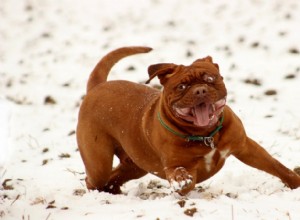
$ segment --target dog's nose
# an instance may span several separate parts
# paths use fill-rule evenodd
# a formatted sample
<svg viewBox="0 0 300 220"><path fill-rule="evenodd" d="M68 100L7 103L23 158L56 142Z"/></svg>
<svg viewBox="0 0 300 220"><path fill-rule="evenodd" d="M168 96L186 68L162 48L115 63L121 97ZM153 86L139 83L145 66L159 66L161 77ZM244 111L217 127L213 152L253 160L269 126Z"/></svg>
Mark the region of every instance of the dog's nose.
<svg viewBox="0 0 300 220"><path fill-rule="evenodd" d="M206 95L207 91L208 90L204 87L196 87L193 91L193 93L195 96L202 97Z"/></svg>

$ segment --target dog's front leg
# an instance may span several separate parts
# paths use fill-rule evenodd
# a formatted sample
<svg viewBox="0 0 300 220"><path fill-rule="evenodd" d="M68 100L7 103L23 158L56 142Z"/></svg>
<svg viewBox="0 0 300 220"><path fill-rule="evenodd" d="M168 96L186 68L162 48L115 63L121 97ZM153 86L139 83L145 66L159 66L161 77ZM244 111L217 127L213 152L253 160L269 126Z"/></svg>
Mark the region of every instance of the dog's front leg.
<svg viewBox="0 0 300 220"><path fill-rule="evenodd" d="M300 187L300 176L291 170L286 167L270 155L267 151L254 141L247 137L244 144L238 147L236 152L233 152L233 155L246 164L255 168L262 170L279 178L288 186L293 189Z"/></svg>
<svg viewBox="0 0 300 220"><path fill-rule="evenodd" d="M190 171L189 172L186 168L179 166L178 167L172 168L165 168L166 177L174 191L183 196L184 195L188 194L190 191L194 189L196 182L197 177L196 176L196 172Z"/></svg>

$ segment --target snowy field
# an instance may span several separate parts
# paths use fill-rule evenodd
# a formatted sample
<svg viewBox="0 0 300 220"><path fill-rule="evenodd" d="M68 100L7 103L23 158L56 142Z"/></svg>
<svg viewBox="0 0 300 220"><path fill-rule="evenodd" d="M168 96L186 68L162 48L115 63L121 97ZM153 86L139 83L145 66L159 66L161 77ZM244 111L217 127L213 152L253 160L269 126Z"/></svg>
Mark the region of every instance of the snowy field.
<svg viewBox="0 0 300 220"><path fill-rule="evenodd" d="M300 165L300 66L300 2L296 0L275 0L271 1L257 0L189 0L185 1L173 0L83 0L0 0L0 178L1 182L0 197L0 219L10 220L93 219L147 219L151 220L196 219L230 220L265 219L295 220L300 219L300 189L292 190L284 186L280 180L265 173L246 166L231 156L219 173L201 184L184 199L172 194L167 182L152 175L124 184L122 196L85 190L84 169L76 144L75 131L79 107L89 74L101 57L107 52L120 46L143 45L155 48L151 53L128 58L117 65L110 75L110 79L125 79L140 83L147 81L147 65L160 62L171 62L179 64L188 64L197 59L210 54L219 65L228 89L228 103L243 121L248 135L260 143L276 158L291 169Z"/></svg>

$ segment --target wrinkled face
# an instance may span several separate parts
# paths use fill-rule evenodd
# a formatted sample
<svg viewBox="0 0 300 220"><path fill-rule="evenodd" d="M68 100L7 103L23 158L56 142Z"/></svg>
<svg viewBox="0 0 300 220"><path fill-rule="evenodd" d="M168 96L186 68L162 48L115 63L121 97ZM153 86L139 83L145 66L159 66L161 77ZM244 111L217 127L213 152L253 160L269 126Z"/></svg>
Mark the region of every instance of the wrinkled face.
<svg viewBox="0 0 300 220"><path fill-rule="evenodd" d="M226 98L227 92L223 81L223 77L219 74L219 70L217 65L212 63L211 59L207 58L195 61L192 65L188 66L172 66L172 71L168 68L167 74L158 76L164 86L164 99L174 116L186 122L194 125L198 127L209 127L215 125L218 121L220 114L221 114L226 103Z"/></svg>

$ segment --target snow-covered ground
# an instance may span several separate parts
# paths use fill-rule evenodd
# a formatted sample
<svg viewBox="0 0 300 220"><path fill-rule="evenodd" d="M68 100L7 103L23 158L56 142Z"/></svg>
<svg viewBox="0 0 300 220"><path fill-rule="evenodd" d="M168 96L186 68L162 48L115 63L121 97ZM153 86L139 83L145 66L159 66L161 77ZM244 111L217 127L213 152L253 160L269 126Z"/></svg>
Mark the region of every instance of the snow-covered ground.
<svg viewBox="0 0 300 220"><path fill-rule="evenodd" d="M196 59L210 54L220 67L228 89L228 103L242 119L249 135L260 143L276 158L290 168L300 166L300 42L300 2L296 0L243 0L191 0L187 1L173 0L88 0L84 1L76 0L0 0L0 111L0 155L0 175L2 188L0 192L0 219L152 219L166 220L171 219L300 219L300 189L290 190L274 177L246 166L231 156L221 171L210 179L202 183L186 198L179 198L172 194L167 182L150 175L128 183L123 188L124 194L118 195L87 191L84 182L84 168L77 148L74 134L80 102L84 93L88 76L102 55L111 50L121 46L138 45L152 46L154 50L150 53L127 58L113 69L109 79L124 79L143 83L147 78L147 65L160 62L172 62L180 64L189 64Z"/></svg>

